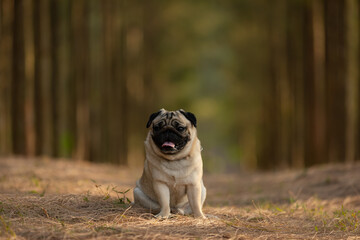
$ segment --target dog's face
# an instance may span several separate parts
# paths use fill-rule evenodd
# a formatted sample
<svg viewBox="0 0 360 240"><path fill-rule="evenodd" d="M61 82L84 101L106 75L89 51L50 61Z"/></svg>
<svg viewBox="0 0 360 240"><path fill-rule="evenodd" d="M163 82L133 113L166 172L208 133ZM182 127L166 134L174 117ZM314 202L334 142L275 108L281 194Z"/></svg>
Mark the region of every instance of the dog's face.
<svg viewBox="0 0 360 240"><path fill-rule="evenodd" d="M183 110L171 111L167 111L164 109L159 110L161 111L151 114L151 115L147 124L147 128L150 128L151 139L161 153L167 155L174 155L182 151L188 144L192 138L195 134L196 129L196 117L191 113Z"/></svg>

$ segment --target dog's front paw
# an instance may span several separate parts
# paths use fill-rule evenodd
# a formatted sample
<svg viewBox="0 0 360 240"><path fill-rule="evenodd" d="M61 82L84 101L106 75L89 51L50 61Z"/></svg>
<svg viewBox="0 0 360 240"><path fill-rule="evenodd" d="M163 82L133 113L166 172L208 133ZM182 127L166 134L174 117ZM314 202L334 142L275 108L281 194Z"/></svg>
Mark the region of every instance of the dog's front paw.
<svg viewBox="0 0 360 240"><path fill-rule="evenodd" d="M161 212L153 216L156 218L159 219L168 219L170 217L170 213L164 212L166 213L163 212Z"/></svg>
<svg viewBox="0 0 360 240"><path fill-rule="evenodd" d="M205 215L201 213L202 214L194 214L194 216L195 218L206 219L206 216Z"/></svg>

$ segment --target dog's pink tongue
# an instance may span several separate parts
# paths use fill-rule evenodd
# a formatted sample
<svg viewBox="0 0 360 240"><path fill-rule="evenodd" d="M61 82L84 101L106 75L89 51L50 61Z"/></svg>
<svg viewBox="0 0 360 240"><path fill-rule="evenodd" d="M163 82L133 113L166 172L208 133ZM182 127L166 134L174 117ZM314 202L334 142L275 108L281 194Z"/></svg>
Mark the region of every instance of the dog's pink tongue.
<svg viewBox="0 0 360 240"><path fill-rule="evenodd" d="M174 148L175 146L176 145L172 142L164 142L162 145L162 147L169 147Z"/></svg>

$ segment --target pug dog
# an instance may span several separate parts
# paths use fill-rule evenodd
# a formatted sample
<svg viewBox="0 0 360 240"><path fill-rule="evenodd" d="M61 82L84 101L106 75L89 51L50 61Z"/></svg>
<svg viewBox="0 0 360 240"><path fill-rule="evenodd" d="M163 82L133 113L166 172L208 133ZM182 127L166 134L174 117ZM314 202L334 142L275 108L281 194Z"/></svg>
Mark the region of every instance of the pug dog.
<svg viewBox="0 0 360 240"><path fill-rule="evenodd" d="M206 218L201 210L206 197L206 189L204 186L202 178L203 174L203 164L201 154L201 147L200 142L197 136L197 121L195 115L182 109L175 111L169 111L162 109L155 113L151 114L146 126L149 130L145 142L145 159L143 173L140 179L136 182L136 186L134 190L134 202L144 207L157 212L156 218L168 218L171 213L178 213L183 215L192 214L197 218Z"/></svg>

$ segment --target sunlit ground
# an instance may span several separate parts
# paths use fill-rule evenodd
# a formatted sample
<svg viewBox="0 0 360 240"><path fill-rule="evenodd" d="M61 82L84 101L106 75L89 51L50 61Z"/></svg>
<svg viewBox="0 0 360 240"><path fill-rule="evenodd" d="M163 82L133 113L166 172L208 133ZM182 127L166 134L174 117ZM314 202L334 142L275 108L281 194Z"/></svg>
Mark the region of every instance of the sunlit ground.
<svg viewBox="0 0 360 240"><path fill-rule="evenodd" d="M203 220L195 219L191 216L174 216L170 219L161 221L154 219L147 210L128 204L132 199L132 189L141 173L141 169L129 169L112 166L60 160L54 161L47 159L38 160L17 158L0 159L0 232L2 237L19 239L60 238L84 239L91 238L122 238L126 239L139 238L160 239L193 238L216 239L220 238L241 239L293 238L300 239L314 238L319 239L340 239L360 235L360 186L356 183L360 182L360 164L349 166L342 165L322 166L303 171L292 171L269 173L244 173L225 175L206 175L204 179L208 194L204 210L209 219Z"/></svg>

